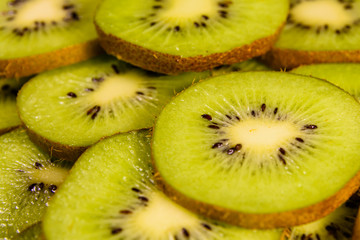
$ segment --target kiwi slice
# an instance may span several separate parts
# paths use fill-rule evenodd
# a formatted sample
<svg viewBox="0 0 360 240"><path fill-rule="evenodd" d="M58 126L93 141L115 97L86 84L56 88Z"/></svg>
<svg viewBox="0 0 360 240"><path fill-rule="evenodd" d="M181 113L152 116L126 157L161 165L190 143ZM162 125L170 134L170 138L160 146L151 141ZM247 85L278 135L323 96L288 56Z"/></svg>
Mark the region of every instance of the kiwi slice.
<svg viewBox="0 0 360 240"><path fill-rule="evenodd" d="M135 0L130 2L113 0L105 0L100 5L95 17L95 22L102 47L109 53L132 64L148 70L170 74L191 71L203 71L220 65L231 64L249 59L267 52L273 44L287 16L289 4L287 0L254 0L250 1L244 0L199 0L195 3L191 0Z"/></svg>
<svg viewBox="0 0 360 240"><path fill-rule="evenodd" d="M192 213L173 202L154 186L153 169L151 162L150 142L151 134L147 131L141 130L114 136L101 141L89 149L78 159L64 183L51 201L43 222L43 228L46 239L50 240L57 239L136 239L140 240L151 239L164 240L170 239L175 240L190 239L197 240L209 239L279 240L282 230L248 230L203 218Z"/></svg>
<svg viewBox="0 0 360 240"><path fill-rule="evenodd" d="M216 67L210 71L212 72L211 76L216 76L221 75L232 72L254 71L267 71L271 70L271 68L259 61L255 59L251 59L246 61L229 65L223 65Z"/></svg>
<svg viewBox="0 0 360 240"><path fill-rule="evenodd" d="M360 102L360 64L354 63L325 63L323 64L319 64L307 65L301 66L291 71L291 72L300 74L309 75L320 78L324 79L336 85L346 91L352 95Z"/></svg>
<svg viewBox="0 0 360 240"><path fill-rule="evenodd" d="M110 57L103 56L85 62L40 74L23 86L18 97L18 108L21 120L29 131L31 139L50 152L52 156L76 160L86 147L96 142L102 137L112 135L119 132L127 132L132 130L152 127L155 118L164 106L175 94L199 79L209 76L211 72L197 73L185 73L178 76L167 76L142 70Z"/></svg>
<svg viewBox="0 0 360 240"><path fill-rule="evenodd" d="M16 240L38 240L43 239L42 232L42 227L41 222L39 222L29 227L20 233L15 239Z"/></svg>
<svg viewBox="0 0 360 240"><path fill-rule="evenodd" d="M96 32L92 22L93 15L98 1L88 0L5 0L0 2L0 76L4 76L8 78L16 77L27 76L54 68L85 60L102 52L98 44Z"/></svg>
<svg viewBox="0 0 360 240"><path fill-rule="evenodd" d="M360 40L359 36L360 26L360 0L291 0L290 8L290 12L285 26L273 48L264 58L268 64L274 68L285 68L290 69L305 64L335 62L360 62Z"/></svg>
<svg viewBox="0 0 360 240"><path fill-rule="evenodd" d="M346 201L359 186L359 172L360 164L358 152L360 141L360 110L360 105L352 96L326 81L305 76L279 72L243 72L215 77L199 83L182 92L167 105L161 113L155 125L152 145L154 162L158 172L157 182L164 192L176 201L194 211L227 222L251 228L263 228L282 227L303 224L325 216Z"/></svg>
<svg viewBox="0 0 360 240"><path fill-rule="evenodd" d="M347 202L338 208L327 216L314 222L308 224L286 229L283 234L283 240L351 240L357 212L359 208L360 200L359 195L354 194Z"/></svg>
<svg viewBox="0 0 360 240"><path fill-rule="evenodd" d="M52 197L67 175L70 167L69 163L64 162L60 162L55 159L51 158L38 149L29 139L24 129L19 128L0 136L0 200L0 239L12 239L23 230L39 221L46 210L48 200Z"/></svg>
<svg viewBox="0 0 360 240"><path fill-rule="evenodd" d="M16 106L16 98L18 90L27 79L22 78L18 80L12 79L8 79L0 78L0 130L0 134L7 132L15 128L20 124L20 120L17 113Z"/></svg>

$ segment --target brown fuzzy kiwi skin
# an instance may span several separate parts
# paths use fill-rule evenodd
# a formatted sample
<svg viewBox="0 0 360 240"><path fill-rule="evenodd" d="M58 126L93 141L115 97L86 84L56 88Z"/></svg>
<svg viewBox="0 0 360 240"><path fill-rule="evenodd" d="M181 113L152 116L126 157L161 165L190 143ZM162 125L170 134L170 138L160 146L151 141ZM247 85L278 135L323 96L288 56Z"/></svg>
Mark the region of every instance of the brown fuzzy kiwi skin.
<svg viewBox="0 0 360 240"><path fill-rule="evenodd" d="M89 146L70 146L55 142L47 139L36 133L30 129L24 124L23 123L23 128L26 129L28 135L31 141L46 152L52 157L55 157L62 160L66 160L75 162L79 157Z"/></svg>
<svg viewBox="0 0 360 240"><path fill-rule="evenodd" d="M156 171L154 178L157 185L166 195L179 204L192 211L210 218L246 228L261 229L284 228L308 223L324 217L329 214L341 205L357 191L360 185L360 171L341 189L336 193L328 198L320 202L307 207L289 211L277 213L259 214L245 213L202 202L189 198L175 189L166 182L156 168L156 165L154 164Z"/></svg>
<svg viewBox="0 0 360 240"><path fill-rule="evenodd" d="M0 77L11 78L18 78L33 75L45 71L83 61L101 54L103 51L101 48L97 39L74 45L50 52L26 57L11 59L0 59Z"/></svg>
<svg viewBox="0 0 360 240"><path fill-rule="evenodd" d="M216 53L204 56L202 55L191 57L183 57L176 55L172 55L150 50L123 40L111 34L106 33L95 23L96 29L98 33L100 44L107 53L115 56L119 59L130 63L134 65L150 71L173 75L183 72L199 72L211 69L221 65L228 65L247 60L251 58L265 54L274 44L283 26L283 25L272 35L256 40L250 44L235 48L229 51L221 53Z"/></svg>
<svg viewBox="0 0 360 240"><path fill-rule="evenodd" d="M320 63L330 63L353 62L360 62L360 50L353 50L331 51L305 51L289 49L283 49L274 47L271 50L261 57L261 60L272 68L277 70L282 69L290 70L294 68L302 65L306 65Z"/></svg>
<svg viewBox="0 0 360 240"><path fill-rule="evenodd" d="M13 130L19 127L20 126L12 126L14 127L3 128L5 129L0 129L0 135L4 134Z"/></svg>

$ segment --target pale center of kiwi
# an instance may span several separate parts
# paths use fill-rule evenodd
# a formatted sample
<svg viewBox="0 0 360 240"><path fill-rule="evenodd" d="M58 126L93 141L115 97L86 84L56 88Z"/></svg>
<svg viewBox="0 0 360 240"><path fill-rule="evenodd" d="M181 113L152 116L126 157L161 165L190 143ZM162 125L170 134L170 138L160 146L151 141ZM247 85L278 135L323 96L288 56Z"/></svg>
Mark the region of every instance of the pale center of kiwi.
<svg viewBox="0 0 360 240"><path fill-rule="evenodd" d="M216 14L216 6L213 1L209 0L174 0L170 2L169 2L165 12L164 10L158 15L167 19L193 19L202 15L206 15L210 16Z"/></svg>
<svg viewBox="0 0 360 240"><path fill-rule="evenodd" d="M39 22L43 22L60 21L66 17L66 12L62 10L63 0L34 0L32 1L24 2L18 10L17 9L18 13L15 19L10 23L15 27L20 27L32 24L36 21Z"/></svg>
<svg viewBox="0 0 360 240"><path fill-rule="evenodd" d="M336 0L318 0L316 1L303 1L299 4L295 5L292 9L291 13L295 21L307 25L316 25L314 26L323 25L327 25L331 26L335 28L342 28L343 26L352 24L356 17L356 12L352 10L348 10L341 4Z"/></svg>
<svg viewBox="0 0 360 240"><path fill-rule="evenodd" d="M145 232L150 232L153 234L150 236L163 236L164 232L175 231L179 230L179 226L185 227L190 226L195 226L199 224L197 219L191 214L186 211L181 207L177 205L172 202L161 193L154 192L151 196L149 204L143 211L139 211L136 217L137 226L141 227Z"/></svg>
<svg viewBox="0 0 360 240"><path fill-rule="evenodd" d="M61 185L67 176L68 174L68 170L62 168L51 166L46 166L48 167L37 169L36 169L29 175L31 175L31 179L35 182L41 182L45 184L53 185L57 185L57 186Z"/></svg>
<svg viewBox="0 0 360 240"><path fill-rule="evenodd" d="M244 121L239 122L230 127L228 131L228 135L233 142L240 143L245 147L250 148L254 150L262 152L267 151L271 149L277 149L283 143L287 142L295 137L299 132L295 125L291 123L287 122L281 122L273 120L253 119L249 119Z"/></svg>
<svg viewBox="0 0 360 240"><path fill-rule="evenodd" d="M129 98L135 96L138 88L139 90L140 84L138 84L142 81L141 77L137 74L130 72L120 75L115 75L107 77L105 81L100 84L99 88L91 96L92 99L99 104L105 104L110 102L116 99L122 98L123 99Z"/></svg>

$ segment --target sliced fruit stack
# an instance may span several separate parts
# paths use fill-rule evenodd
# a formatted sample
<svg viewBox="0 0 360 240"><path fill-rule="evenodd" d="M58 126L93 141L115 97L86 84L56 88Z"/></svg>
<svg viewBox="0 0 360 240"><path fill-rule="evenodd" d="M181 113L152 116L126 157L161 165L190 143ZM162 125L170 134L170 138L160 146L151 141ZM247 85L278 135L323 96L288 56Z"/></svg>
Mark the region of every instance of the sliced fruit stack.
<svg viewBox="0 0 360 240"><path fill-rule="evenodd" d="M359 193L360 181L360 68L359 61L359 43L357 34L360 16L360 0L250 0L135 0L131 1L41 0L4 0L0 5L0 182L0 239L133 239L180 240L184 239L309 240L360 239ZM291 72L273 71L268 66L284 70L294 68Z"/></svg>

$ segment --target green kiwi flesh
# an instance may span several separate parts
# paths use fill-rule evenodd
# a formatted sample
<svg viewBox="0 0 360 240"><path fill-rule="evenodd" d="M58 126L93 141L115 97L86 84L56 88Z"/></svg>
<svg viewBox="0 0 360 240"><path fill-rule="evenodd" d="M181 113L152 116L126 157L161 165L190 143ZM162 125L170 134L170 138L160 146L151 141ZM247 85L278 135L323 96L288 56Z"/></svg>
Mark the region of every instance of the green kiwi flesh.
<svg viewBox="0 0 360 240"><path fill-rule="evenodd" d="M38 240L43 239L42 236L42 227L41 222L39 222L29 227L20 233L15 239L16 240Z"/></svg>
<svg viewBox="0 0 360 240"><path fill-rule="evenodd" d="M264 58L268 64L276 68L293 68L305 64L333 62L359 62L360 45L360 38L358 33L360 30L360 0L316 0L312 1L300 0L290 0L290 12L285 26L273 48Z"/></svg>
<svg viewBox="0 0 360 240"><path fill-rule="evenodd" d="M74 155L75 160L86 147L96 142L101 138L120 132L127 132L132 130L152 127L155 118L164 106L176 93L181 91L193 82L209 76L211 72L197 73L185 73L178 76L167 76L139 69L110 57L103 56L74 65L40 74L27 83L21 90L18 97L18 109L21 120L34 138L46 143L54 156L60 157L68 151L81 149Z"/></svg>
<svg viewBox="0 0 360 240"><path fill-rule="evenodd" d="M45 70L43 64L48 68L61 66L88 58L98 54L99 50L98 44L92 44L97 37L95 29L92 23L93 15L98 1L86 0L5 0L0 2L0 76L15 77L30 75ZM25 66L13 66L13 63L21 63ZM33 69L29 69L26 65L30 65ZM71 56L74 54L81 54L78 56ZM76 49L68 48L75 46ZM33 62L39 64L34 66Z"/></svg>
<svg viewBox="0 0 360 240"><path fill-rule="evenodd" d="M0 134L7 132L17 127L21 123L17 113L16 106L16 97L18 91L22 85L26 80L24 79L17 80L13 79L0 79Z"/></svg>
<svg viewBox="0 0 360 240"><path fill-rule="evenodd" d="M19 128L0 136L0 200L0 239L12 239L25 229L34 224L40 221L47 207L47 202L55 193L58 187L64 180L68 173L69 168L69 164L64 162L59 162L45 154L34 145L29 139L24 129Z"/></svg>
<svg viewBox="0 0 360 240"><path fill-rule="evenodd" d="M192 213L168 199L161 191L156 188L153 177L154 170L151 161L150 141L151 135L149 131L142 130L137 132L126 133L107 138L88 149L78 160L64 183L51 201L43 222L44 233L47 240L86 239L136 239L140 240L151 239L163 240L168 239L192 239L197 240L214 239L275 240L280 239L281 230L270 230L266 231L254 230L248 230L203 218Z"/></svg>
<svg viewBox="0 0 360 240"><path fill-rule="evenodd" d="M360 105L353 97L335 86L325 81L305 76L278 72L247 72L230 74L212 78L194 85L177 96L164 108L155 125L152 145L153 159L158 172L158 183L168 195L181 204L193 210L220 220L247 227L266 228L297 225L316 220L328 214L343 203L357 189L359 182L359 123Z"/></svg>
<svg viewBox="0 0 360 240"><path fill-rule="evenodd" d="M327 64L322 64L304 65L292 70L291 72L299 74L308 75L319 78L324 79L341 88L349 93L355 97L360 102L360 64L354 63L329 63Z"/></svg>
<svg viewBox="0 0 360 240"><path fill-rule="evenodd" d="M291 228L285 230L283 234L285 240L351 240L353 230L355 223L356 215L359 208L360 200L359 195L356 193L345 203L334 211L325 217L313 222L304 225L298 226Z"/></svg>
<svg viewBox="0 0 360 240"><path fill-rule="evenodd" d="M162 1L152 0L139 0L128 2L119 2L115 0L106 0L101 3L95 17L95 21L102 46L107 52L135 65L149 70L171 74L188 71L203 71L224 64L230 64L246 60L264 53L272 46L279 31L285 21L288 10L288 2L283 0L269 0L265 2L260 0L249 1L207 0L200 0L195 3L190 0L166 0Z"/></svg>

